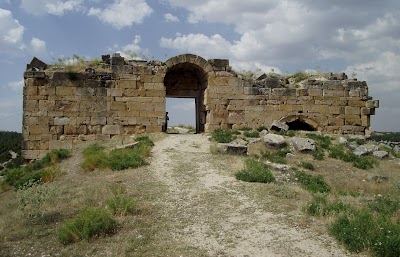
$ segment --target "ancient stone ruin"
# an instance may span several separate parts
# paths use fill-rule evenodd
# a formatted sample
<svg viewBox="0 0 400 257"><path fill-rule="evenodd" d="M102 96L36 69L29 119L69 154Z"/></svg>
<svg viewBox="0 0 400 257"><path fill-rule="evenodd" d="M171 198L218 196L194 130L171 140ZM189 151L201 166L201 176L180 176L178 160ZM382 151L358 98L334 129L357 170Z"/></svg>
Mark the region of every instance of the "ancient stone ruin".
<svg viewBox="0 0 400 257"><path fill-rule="evenodd" d="M161 132L165 117L167 97L188 98L195 98L196 112L196 132L210 132L218 128L227 129L236 129L242 127L257 128L261 126L274 129L314 130L332 134L370 134L370 116L374 114L380 103L369 96L366 82L347 78L346 74L335 74L309 75L305 77L283 76L273 73L267 74L263 73L247 77L235 73L229 65L229 60L223 59L206 60L199 56L189 54L181 55L171 58L165 62L126 60L118 54L102 56L102 62L62 66L58 65L49 66L34 57L25 74L23 123L23 158L29 160L41 158L49 150L62 148L69 149L98 140L107 140L114 136L146 133Z"/></svg>

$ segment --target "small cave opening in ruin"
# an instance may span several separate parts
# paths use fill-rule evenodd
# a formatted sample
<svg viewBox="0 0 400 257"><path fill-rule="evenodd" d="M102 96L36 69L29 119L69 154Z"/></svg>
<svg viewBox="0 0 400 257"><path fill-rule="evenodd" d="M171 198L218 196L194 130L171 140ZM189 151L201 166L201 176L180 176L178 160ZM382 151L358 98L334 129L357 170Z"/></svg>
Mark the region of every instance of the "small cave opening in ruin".
<svg viewBox="0 0 400 257"><path fill-rule="evenodd" d="M306 122L302 120L298 119L295 120L291 122L289 122L285 123L289 126L289 130L293 130L298 131L298 130L307 131L316 131L316 129L314 128Z"/></svg>

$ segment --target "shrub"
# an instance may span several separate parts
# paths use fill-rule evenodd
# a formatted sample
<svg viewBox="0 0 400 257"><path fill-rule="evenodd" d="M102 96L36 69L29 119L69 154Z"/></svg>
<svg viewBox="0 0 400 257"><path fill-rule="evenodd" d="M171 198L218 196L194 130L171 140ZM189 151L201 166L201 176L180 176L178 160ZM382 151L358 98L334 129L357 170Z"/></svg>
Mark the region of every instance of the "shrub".
<svg viewBox="0 0 400 257"><path fill-rule="evenodd" d="M146 163L138 153L138 152L133 149L119 149L117 150L113 150L110 154L108 158L108 163L109 167L113 170L121 170L129 168L136 168L145 165Z"/></svg>
<svg viewBox="0 0 400 257"><path fill-rule="evenodd" d="M395 212L400 211L400 201L387 196L382 196L384 197L378 197L372 201L371 200L368 204L368 208L374 211L383 216L386 216L393 215Z"/></svg>
<svg viewBox="0 0 400 257"><path fill-rule="evenodd" d="M108 167L108 160L107 155L104 151L104 147L100 146L97 144L93 144L83 150L84 160L84 161L81 166L84 171L92 171L96 169L104 169Z"/></svg>
<svg viewBox="0 0 400 257"><path fill-rule="evenodd" d="M325 195L315 195L311 203L308 204L306 210L307 213L313 216L324 216L346 212L352 209L352 208L349 204L345 204L341 202L337 201L330 203L328 201Z"/></svg>
<svg viewBox="0 0 400 257"><path fill-rule="evenodd" d="M282 149L274 152L264 151L261 154L263 159L264 158L274 163L285 164L287 163L286 156L289 152L290 154L290 150Z"/></svg>
<svg viewBox="0 0 400 257"><path fill-rule="evenodd" d="M44 166L48 166L50 164L55 164L61 161L70 157L71 155L70 151L65 149L61 149L59 150L53 150L45 155L39 162Z"/></svg>
<svg viewBox="0 0 400 257"><path fill-rule="evenodd" d="M327 136L310 133L309 133L305 136L316 141L317 145L323 149L329 149L330 145L331 147L332 141L331 143L331 138Z"/></svg>
<svg viewBox="0 0 400 257"><path fill-rule="evenodd" d="M245 131L244 134L244 136L252 138L258 138L260 135L258 131Z"/></svg>
<svg viewBox="0 0 400 257"><path fill-rule="evenodd" d="M338 217L330 227L329 229L333 236L339 241L343 243L347 249L353 252L360 252L365 249L369 249L373 244L376 240L377 226L376 222L371 214L364 210L355 213L349 217L346 215L342 215Z"/></svg>
<svg viewBox="0 0 400 257"><path fill-rule="evenodd" d="M49 203L53 196L55 189L46 185L40 184L40 181L29 181L25 186L20 188L16 193L16 197L18 202L18 207L21 212L22 216L27 219L31 223L39 223L44 220L43 218L48 211Z"/></svg>
<svg viewBox="0 0 400 257"><path fill-rule="evenodd" d="M307 190L314 193L322 193L329 192L331 188L330 187L324 180L322 176L315 176L302 172L296 172L295 176L298 180L305 188Z"/></svg>
<svg viewBox="0 0 400 257"><path fill-rule="evenodd" d="M351 152L347 152L342 145L338 145L336 146L331 146L329 156L336 159L339 159L346 162L350 162L354 165L352 166L362 169L369 169L373 167L377 162L377 161L367 156L358 156Z"/></svg>
<svg viewBox="0 0 400 257"><path fill-rule="evenodd" d="M228 143L232 141L236 138L233 131L220 129L215 129L211 134L211 139L219 143Z"/></svg>
<svg viewBox="0 0 400 257"><path fill-rule="evenodd" d="M321 148L317 146L315 151L313 153L312 151L312 156L313 156L315 160L323 160L325 158L325 154L323 150L319 149Z"/></svg>
<svg viewBox="0 0 400 257"><path fill-rule="evenodd" d="M373 251L375 252L377 256L388 257L396 257L400 256L400 224L395 224L391 222L387 223L381 223L379 224L380 232L373 245L372 246Z"/></svg>
<svg viewBox="0 0 400 257"><path fill-rule="evenodd" d="M79 241L84 239L88 240L93 237L102 236L114 233L117 227L117 223L116 222L107 211L99 208L88 208L80 211L76 216L76 217L63 223L58 232L58 238L61 243L65 245Z"/></svg>
<svg viewBox="0 0 400 257"><path fill-rule="evenodd" d="M275 181L275 179L268 167L268 166L261 162L260 162L253 158L250 158L245 161L245 168L235 174L235 177L239 180L245 181L247 182L251 182L270 183Z"/></svg>
<svg viewBox="0 0 400 257"><path fill-rule="evenodd" d="M239 128L238 130L243 131L250 131L253 129L249 127L241 127L243 128Z"/></svg>
<svg viewBox="0 0 400 257"><path fill-rule="evenodd" d="M107 201L107 206L111 211L113 214L118 215L122 215L124 216L128 214L133 212L136 206L136 204L132 199L125 196L119 195L115 195L115 196Z"/></svg>
<svg viewBox="0 0 400 257"><path fill-rule="evenodd" d="M301 161L303 162L301 162L297 165L299 166L306 169L311 170L315 170L315 169L312 163Z"/></svg>

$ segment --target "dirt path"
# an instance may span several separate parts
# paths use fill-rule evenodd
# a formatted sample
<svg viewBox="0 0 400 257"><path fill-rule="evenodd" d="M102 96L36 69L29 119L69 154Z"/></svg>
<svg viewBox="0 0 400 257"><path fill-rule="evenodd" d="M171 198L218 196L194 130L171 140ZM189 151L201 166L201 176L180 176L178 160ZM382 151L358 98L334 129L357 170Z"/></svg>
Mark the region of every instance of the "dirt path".
<svg viewBox="0 0 400 257"><path fill-rule="evenodd" d="M243 190L242 183L229 174L210 152L210 144L205 135L171 135L157 143L153 150L153 155L150 168L161 183L165 183L169 189L159 200L164 218L172 225L173 229L169 232L171 237L194 247L206 250L210 256L345 256L348 254L338 246L333 239L327 236L319 236L308 230L289 225L285 220L285 214L278 214L266 211L259 207L255 200L247 196Z"/></svg>

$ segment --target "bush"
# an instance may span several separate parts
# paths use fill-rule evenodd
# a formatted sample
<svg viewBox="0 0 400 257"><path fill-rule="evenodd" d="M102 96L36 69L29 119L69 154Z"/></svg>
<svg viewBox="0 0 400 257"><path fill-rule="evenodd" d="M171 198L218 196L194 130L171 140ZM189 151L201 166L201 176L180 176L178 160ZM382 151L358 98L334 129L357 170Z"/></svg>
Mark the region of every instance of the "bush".
<svg viewBox="0 0 400 257"><path fill-rule="evenodd" d="M382 223L382 221L379 225L380 232L373 245L372 246L373 251L375 252L377 256L388 257L396 257L400 256L400 224L395 224L391 222L387 223Z"/></svg>
<svg viewBox="0 0 400 257"><path fill-rule="evenodd" d="M301 161L303 162L301 162L297 165L299 166L306 169L311 170L315 170L315 169L312 163Z"/></svg>
<svg viewBox="0 0 400 257"><path fill-rule="evenodd" d="M249 127L243 127L241 128L237 129L240 131L250 131L253 129Z"/></svg>
<svg viewBox="0 0 400 257"><path fill-rule="evenodd" d="M376 240L377 226L376 222L371 214L366 211L359 211L349 217L346 215L342 215L336 219L329 229L332 234L338 241L342 242L349 251L356 252L360 252L365 249L369 249L373 244Z"/></svg>
<svg viewBox="0 0 400 257"><path fill-rule="evenodd" d="M26 219L31 223L39 223L44 220L45 213L47 215L50 200L52 199L54 192L54 188L44 185L40 184L40 181L30 181L23 187L16 192L16 196L18 203L18 207L21 212L22 216Z"/></svg>
<svg viewBox="0 0 400 257"><path fill-rule="evenodd" d="M236 179L248 182L270 183L275 181L275 179L268 167L268 166L261 162L260 162L253 158L252 158L245 160L245 168L235 174Z"/></svg>
<svg viewBox="0 0 400 257"><path fill-rule="evenodd" d="M139 154L138 152L133 149L120 149L116 150L113 150L110 154L108 158L108 166L113 170L121 170L131 168L136 168L145 165L146 163Z"/></svg>
<svg viewBox="0 0 400 257"><path fill-rule="evenodd" d="M329 203L325 195L315 195L311 203L308 204L306 210L307 213L313 216L324 216L336 214L344 212L346 212L352 209L352 208L349 204L345 204L341 202L337 201L333 202L334 203Z"/></svg>
<svg viewBox="0 0 400 257"><path fill-rule="evenodd" d="M307 190L314 193L324 193L329 192L331 188L330 187L324 180L322 176L315 176L302 172L296 172L295 176L298 180L305 188Z"/></svg>
<svg viewBox="0 0 400 257"><path fill-rule="evenodd" d="M315 134L309 133L305 136L316 141L317 145L318 146L323 149L329 149L330 145L331 147L332 141L331 143L331 138L327 136Z"/></svg>
<svg viewBox="0 0 400 257"><path fill-rule="evenodd" d="M110 209L113 214L118 215L122 215L124 216L128 214L133 212L135 210L136 204L132 199L125 196L119 195L117 195L107 201L107 207Z"/></svg>
<svg viewBox="0 0 400 257"><path fill-rule="evenodd" d="M369 202L367 207L373 211L374 211L383 216L386 216L393 215L395 212L400 211L400 200L396 199L398 200L392 199L393 198L386 196L382 196L384 197L378 197L374 200Z"/></svg>
<svg viewBox="0 0 400 257"><path fill-rule="evenodd" d="M274 152L264 151L261 153L262 157L274 163L285 164L287 163L286 156L289 152L290 154L290 150L282 149Z"/></svg>
<svg viewBox="0 0 400 257"><path fill-rule="evenodd" d="M235 136L233 131L220 129L215 129L211 134L211 139L219 143L229 143L235 139L236 139L236 136Z"/></svg>
<svg viewBox="0 0 400 257"><path fill-rule="evenodd" d="M79 241L84 239L88 240L93 237L103 236L114 233L117 227L117 223L116 222L107 211L99 208L88 208L82 210L77 214L75 218L67 221L62 225L58 231L58 238L61 243L65 245Z"/></svg>
<svg viewBox="0 0 400 257"><path fill-rule="evenodd" d="M315 160L324 160L325 156L325 155L324 151L320 149L321 148L317 146L315 151L313 153L312 151L312 156L313 156Z"/></svg>
<svg viewBox="0 0 400 257"><path fill-rule="evenodd" d="M244 136L252 138L258 138L260 135L258 131L245 131L244 134Z"/></svg>
<svg viewBox="0 0 400 257"><path fill-rule="evenodd" d="M342 145L339 145L335 146L331 146L329 156L336 159L339 159L346 162L351 162L353 165L355 167L366 170L367 169L373 168L373 167L377 162L376 160L371 158L367 156L358 156L350 152L345 151L345 150Z"/></svg>
<svg viewBox="0 0 400 257"><path fill-rule="evenodd" d="M104 169L108 167L108 160L107 155L104 151L104 147L101 146L97 144L92 144L83 150L83 154L85 158L84 161L81 166L84 171L92 171L96 169Z"/></svg>

